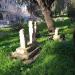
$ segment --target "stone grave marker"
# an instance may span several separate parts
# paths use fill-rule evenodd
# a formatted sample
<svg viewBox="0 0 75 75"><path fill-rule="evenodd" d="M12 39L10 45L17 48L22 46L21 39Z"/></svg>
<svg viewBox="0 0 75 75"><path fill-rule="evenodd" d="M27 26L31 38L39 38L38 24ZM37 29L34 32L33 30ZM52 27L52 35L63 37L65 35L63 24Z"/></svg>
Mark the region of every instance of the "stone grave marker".
<svg viewBox="0 0 75 75"><path fill-rule="evenodd" d="M59 28L56 28L55 30L55 34L53 36L53 40L59 40L60 39L60 35L58 34L59 32Z"/></svg>
<svg viewBox="0 0 75 75"><path fill-rule="evenodd" d="M56 28L55 31L55 35L58 35L59 28Z"/></svg>
<svg viewBox="0 0 75 75"><path fill-rule="evenodd" d="M22 29L19 31L20 43L20 47L22 48L26 48L27 46L27 41L25 36L24 29Z"/></svg>
<svg viewBox="0 0 75 75"><path fill-rule="evenodd" d="M21 59L28 58L27 53L27 48L26 50L27 46L27 43L24 31L24 29L22 29L19 31L20 43L20 47L16 48L16 51L11 53L12 57L15 58L20 58ZM26 54L25 55L25 53L26 53Z"/></svg>
<svg viewBox="0 0 75 75"><path fill-rule="evenodd" d="M31 42L29 44L27 42L26 36L25 36L24 29L22 29L19 31L19 37L20 37L20 47L16 48L16 51L15 52L12 52L12 58L17 58L23 61L25 64L32 63L38 56L39 55L39 49L40 49L40 47L39 44L37 42L35 42L36 39L35 39L35 34L36 34L36 22L33 21L29 21L29 41ZM33 22L34 22L34 23ZM29 45L30 44L30 45Z"/></svg>
<svg viewBox="0 0 75 75"><path fill-rule="evenodd" d="M34 21L34 25L35 35L37 31L37 23L38 22Z"/></svg>
<svg viewBox="0 0 75 75"><path fill-rule="evenodd" d="M32 44L35 40L36 27L36 24L35 26L34 21L29 21L29 25L28 23L29 27L29 43Z"/></svg>

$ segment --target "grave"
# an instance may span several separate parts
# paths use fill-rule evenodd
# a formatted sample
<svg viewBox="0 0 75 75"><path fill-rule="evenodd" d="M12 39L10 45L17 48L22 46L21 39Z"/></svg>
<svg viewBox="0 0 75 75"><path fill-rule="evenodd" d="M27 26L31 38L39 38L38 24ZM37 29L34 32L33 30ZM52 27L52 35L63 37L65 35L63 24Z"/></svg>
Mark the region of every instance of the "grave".
<svg viewBox="0 0 75 75"><path fill-rule="evenodd" d="M59 28L57 28L56 27L55 32L53 36L53 40L57 40L60 41L65 42L65 34L59 34Z"/></svg>
<svg viewBox="0 0 75 75"><path fill-rule="evenodd" d="M27 54L27 49L26 51L27 43L26 38L24 34L24 29L22 29L19 31L20 43L20 47L15 50L17 51L13 52L12 53L12 57L15 58L17 57L21 59L26 58L27 58L27 55L25 57L25 52Z"/></svg>
<svg viewBox="0 0 75 75"><path fill-rule="evenodd" d="M24 29L22 29L19 31L20 43L20 47L16 49L16 51L11 53L12 58L17 58L21 60L26 64L31 63L38 57L39 53L40 46L39 45L36 41L35 34L36 36L36 30L35 23L32 22L34 21L29 21L29 44L28 42L24 32Z"/></svg>
<svg viewBox="0 0 75 75"><path fill-rule="evenodd" d="M34 25L35 33L37 33L37 23L38 22L34 21Z"/></svg>
<svg viewBox="0 0 75 75"><path fill-rule="evenodd" d="M22 48L26 48L27 46L26 36L24 35L25 33L24 34L24 29L21 29L19 33L20 41L20 47Z"/></svg>
<svg viewBox="0 0 75 75"><path fill-rule="evenodd" d="M33 20L29 21L28 26L29 24L29 44L31 44L35 42L36 41L36 37L35 39L37 28L36 21L31 21Z"/></svg>
<svg viewBox="0 0 75 75"><path fill-rule="evenodd" d="M53 36L53 40L59 40L60 39L60 35L58 34L59 30L59 28L57 28L56 27L55 32Z"/></svg>

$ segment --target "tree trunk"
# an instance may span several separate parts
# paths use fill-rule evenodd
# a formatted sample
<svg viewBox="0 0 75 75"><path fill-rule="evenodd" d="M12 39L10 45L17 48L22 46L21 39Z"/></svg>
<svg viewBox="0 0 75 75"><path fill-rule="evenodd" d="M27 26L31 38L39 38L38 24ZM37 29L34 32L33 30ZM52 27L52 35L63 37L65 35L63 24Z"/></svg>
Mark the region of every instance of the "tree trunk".
<svg viewBox="0 0 75 75"><path fill-rule="evenodd" d="M47 9L46 9L42 11L42 13L44 16L45 21L47 25L49 31L54 31L53 21L50 15L51 12Z"/></svg>
<svg viewBox="0 0 75 75"><path fill-rule="evenodd" d="M51 11L45 6L43 1L41 0L37 0L38 4L40 7L43 15L46 23L49 31L52 32L50 31L54 31L53 21L51 15Z"/></svg>

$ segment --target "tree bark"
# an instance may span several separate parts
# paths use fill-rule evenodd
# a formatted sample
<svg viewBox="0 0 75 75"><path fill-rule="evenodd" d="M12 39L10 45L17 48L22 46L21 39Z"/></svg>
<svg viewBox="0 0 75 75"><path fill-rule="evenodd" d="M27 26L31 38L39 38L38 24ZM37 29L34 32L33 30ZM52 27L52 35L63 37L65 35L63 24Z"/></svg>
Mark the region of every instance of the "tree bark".
<svg viewBox="0 0 75 75"><path fill-rule="evenodd" d="M51 11L46 7L48 6L45 6L44 2L41 0L37 0L38 4L40 7L43 15L46 23L49 31L52 32L50 31L54 31L53 21L51 15Z"/></svg>
<svg viewBox="0 0 75 75"><path fill-rule="evenodd" d="M47 9L46 9L42 11L42 13L44 16L45 21L47 25L49 31L54 31L53 21L50 15L51 12Z"/></svg>

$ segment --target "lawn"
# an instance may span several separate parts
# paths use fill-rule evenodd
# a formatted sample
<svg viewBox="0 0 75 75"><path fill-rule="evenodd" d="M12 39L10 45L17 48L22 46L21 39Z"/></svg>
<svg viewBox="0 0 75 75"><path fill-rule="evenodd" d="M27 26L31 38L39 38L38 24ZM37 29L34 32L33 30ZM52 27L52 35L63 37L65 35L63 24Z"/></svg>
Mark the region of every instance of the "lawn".
<svg viewBox="0 0 75 75"><path fill-rule="evenodd" d="M41 23L38 27L39 33L38 31L39 37L38 39L37 37L37 41L41 43L42 47L41 45L40 55L39 56L34 63L27 65L28 64L24 64L19 60L13 60L10 58L10 54L13 50L14 52L16 48L19 47L19 35L18 31L13 30L9 29L0 29L0 75L75 75L75 49L73 45L72 36L72 30L74 26L75 23L71 23L70 20L66 20L62 21L58 21L54 23L56 27L60 27L61 28L60 30L60 34L63 34L64 33L66 37L66 41L64 42L52 41L54 40L48 39L48 35L47 35L48 33L46 25L43 23Z"/></svg>

